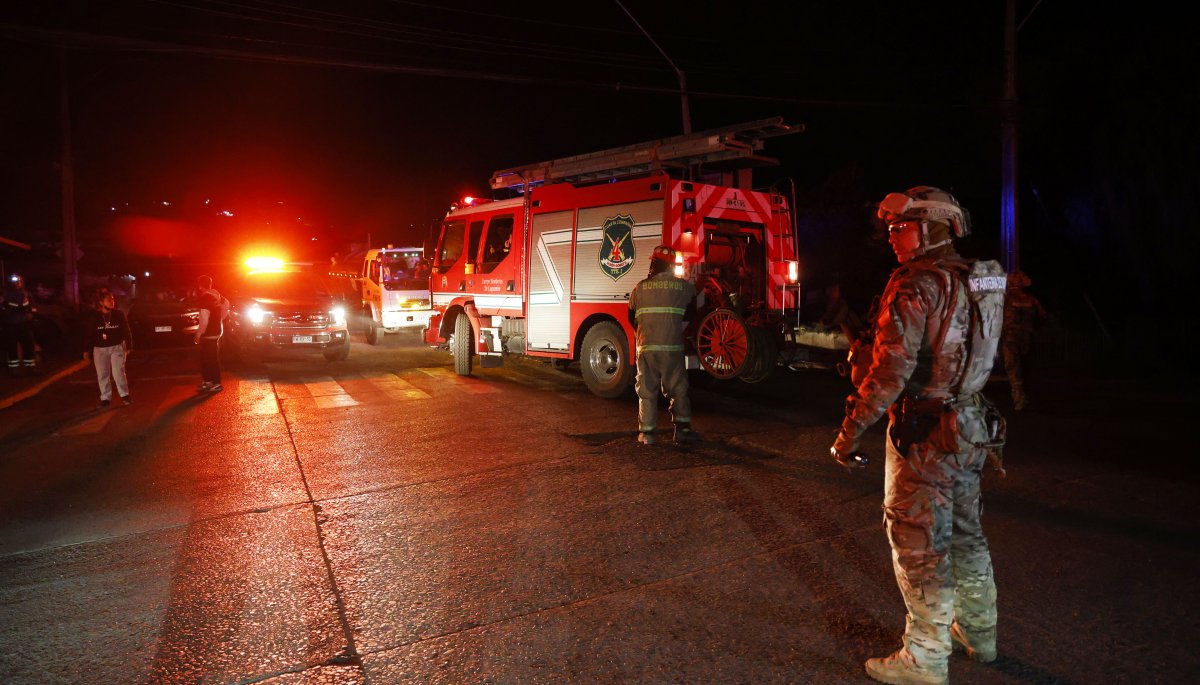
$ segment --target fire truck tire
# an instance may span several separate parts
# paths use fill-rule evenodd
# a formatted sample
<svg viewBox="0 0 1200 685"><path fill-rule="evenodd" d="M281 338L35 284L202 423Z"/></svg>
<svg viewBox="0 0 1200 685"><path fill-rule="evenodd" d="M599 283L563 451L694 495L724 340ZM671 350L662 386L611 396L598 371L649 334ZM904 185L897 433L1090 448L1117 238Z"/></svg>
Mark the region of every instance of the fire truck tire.
<svg viewBox="0 0 1200 685"><path fill-rule="evenodd" d="M634 366L630 357L628 343L624 332L617 324L610 321L605 321L592 326L583 339L580 361L581 372L586 384L593 394L606 398L616 398L628 391L633 378Z"/></svg>
<svg viewBox="0 0 1200 685"><path fill-rule="evenodd" d="M701 321L696 332L696 348L701 366L715 378L724 380L738 377L745 370L750 356L751 346L749 329L744 320L734 311L726 308L720 308L709 312Z"/></svg>
<svg viewBox="0 0 1200 685"><path fill-rule="evenodd" d="M770 332L758 327L751 327L750 332L750 357L745 369L739 379L744 382L751 384L761 382L770 376L775 368L778 356L778 348Z"/></svg>
<svg viewBox="0 0 1200 685"><path fill-rule="evenodd" d="M471 342L472 334L472 328L469 319L465 313L459 313L455 320L454 332L451 350L454 360L456 375L465 376L472 374L472 346Z"/></svg>
<svg viewBox="0 0 1200 685"><path fill-rule="evenodd" d="M365 323L365 334L366 342L371 345L377 345L382 337L382 332L379 326L375 323L373 319L368 319Z"/></svg>

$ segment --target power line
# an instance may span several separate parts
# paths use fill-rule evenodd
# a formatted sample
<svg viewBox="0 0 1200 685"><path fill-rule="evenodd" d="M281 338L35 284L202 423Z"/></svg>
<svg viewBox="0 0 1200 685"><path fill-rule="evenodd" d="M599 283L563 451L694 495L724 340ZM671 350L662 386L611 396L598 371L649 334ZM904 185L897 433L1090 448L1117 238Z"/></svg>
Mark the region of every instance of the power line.
<svg viewBox="0 0 1200 685"><path fill-rule="evenodd" d="M0 34L11 39L73 49L95 49L134 52L193 55L229 60L286 65L335 68L369 72L509 83L522 85L575 88L618 92L678 96L678 89L619 82L602 82L483 71L382 63L185 45L108 35L43 29L0 23ZM804 106L871 109L924 109L967 108L976 105L929 101L914 103L797 98L771 95L758 95L712 91L689 90L689 95L703 98L775 103Z"/></svg>

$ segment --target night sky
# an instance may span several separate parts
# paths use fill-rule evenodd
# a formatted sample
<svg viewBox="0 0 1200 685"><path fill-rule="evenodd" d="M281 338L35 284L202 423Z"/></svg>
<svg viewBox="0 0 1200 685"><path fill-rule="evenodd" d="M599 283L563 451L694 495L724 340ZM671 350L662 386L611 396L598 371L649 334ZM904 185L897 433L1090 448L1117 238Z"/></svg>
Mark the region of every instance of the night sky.
<svg viewBox="0 0 1200 685"><path fill-rule="evenodd" d="M0 11L0 124L0 236L31 242L54 241L61 232L59 198L59 54L66 47L79 232L84 245L114 240L113 221L125 216L152 216L180 227L183 245L219 239L223 225L238 234L311 234L332 252L351 242L421 242L454 198L488 194L487 178L497 169L682 133L675 72L615 1L484 3L402 1L312 2L301 0L7 1ZM998 256L1004 2L835 3L625 2L625 6L687 75L694 130L774 116L808 127L802 134L769 141L767 151L783 165L756 175L756 184L795 181L806 272L815 285L837 279L869 291L881 285L889 255L872 241L869 204L888 192L923 183L951 189L973 213L976 234L962 249L973 256ZM1044 0L1018 1L1021 265L1034 277L1035 291L1064 317L1092 317L1131 330L1181 307L1200 195L1197 178L1200 62L1181 15L1152 7ZM224 225L214 219L216 206L235 213Z"/></svg>

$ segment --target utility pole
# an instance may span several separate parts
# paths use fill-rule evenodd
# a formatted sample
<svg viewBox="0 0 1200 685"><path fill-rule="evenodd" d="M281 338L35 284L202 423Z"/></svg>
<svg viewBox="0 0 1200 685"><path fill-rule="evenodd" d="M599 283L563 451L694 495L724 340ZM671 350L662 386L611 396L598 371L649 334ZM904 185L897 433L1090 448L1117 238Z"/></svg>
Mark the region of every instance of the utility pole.
<svg viewBox="0 0 1200 685"><path fill-rule="evenodd" d="M74 306L79 305L79 281L77 267L77 253L74 196L74 186L71 135L71 127L68 94L67 52L65 48L60 48L60 98L61 158L60 162L61 172L63 236L62 251L64 270L64 297L67 304Z"/></svg>
<svg viewBox="0 0 1200 685"><path fill-rule="evenodd" d="M1002 114L1002 157L1001 161L1002 173L1001 216L1002 263L1006 271L1011 273L1019 269L1018 192L1018 152L1016 42L1017 31L1016 18L1016 0L1006 0L1005 13L1005 68L1004 91L1001 110Z"/></svg>
<svg viewBox="0 0 1200 685"><path fill-rule="evenodd" d="M619 0L614 0L617 4L660 53L676 73L678 79L680 92L683 124L683 133L688 134L692 133L689 102L687 93L686 74L678 68L667 54L629 11Z"/></svg>

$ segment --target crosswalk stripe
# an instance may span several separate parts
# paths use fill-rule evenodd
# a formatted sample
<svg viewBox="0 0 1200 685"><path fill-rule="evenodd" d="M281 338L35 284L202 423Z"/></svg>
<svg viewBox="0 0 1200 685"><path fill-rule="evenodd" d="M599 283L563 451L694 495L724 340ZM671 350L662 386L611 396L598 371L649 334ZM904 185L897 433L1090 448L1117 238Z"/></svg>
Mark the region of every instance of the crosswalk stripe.
<svg viewBox="0 0 1200 685"><path fill-rule="evenodd" d="M432 377L448 381L458 389L474 394L487 394L499 392L501 390L493 385L468 376L461 376L443 367L434 367L430 368L420 368L416 370Z"/></svg>
<svg viewBox="0 0 1200 685"><path fill-rule="evenodd" d="M343 395L348 395L347 391L336 380L331 377L324 377L318 380L306 380L302 382L308 389L310 394L315 398L324 396Z"/></svg>
<svg viewBox="0 0 1200 685"><path fill-rule="evenodd" d="M373 385L384 391L389 398L396 399L426 399L431 396L393 373L380 377L373 377L369 379Z"/></svg>
<svg viewBox="0 0 1200 685"><path fill-rule="evenodd" d="M242 378L238 385L239 405L245 408L246 412L253 415L273 415L279 413L279 404L276 398L271 381L266 378Z"/></svg>
<svg viewBox="0 0 1200 685"><path fill-rule="evenodd" d="M318 408L323 409L337 407L354 406L360 403L348 394L331 394L329 395L314 396L313 398Z"/></svg>

